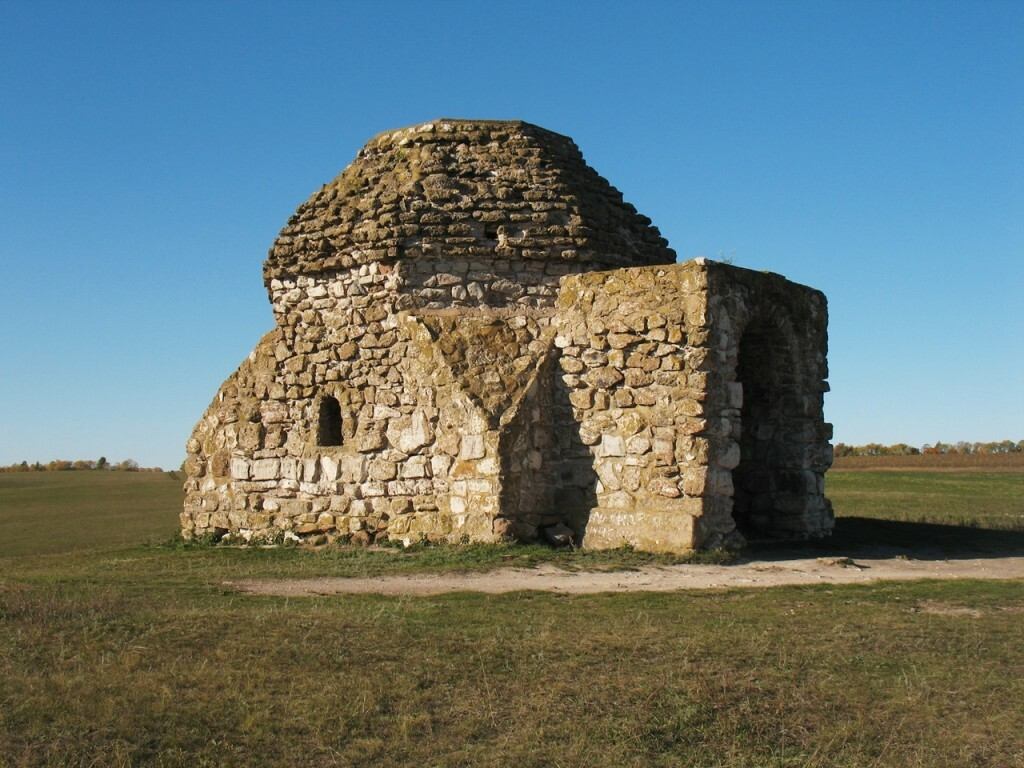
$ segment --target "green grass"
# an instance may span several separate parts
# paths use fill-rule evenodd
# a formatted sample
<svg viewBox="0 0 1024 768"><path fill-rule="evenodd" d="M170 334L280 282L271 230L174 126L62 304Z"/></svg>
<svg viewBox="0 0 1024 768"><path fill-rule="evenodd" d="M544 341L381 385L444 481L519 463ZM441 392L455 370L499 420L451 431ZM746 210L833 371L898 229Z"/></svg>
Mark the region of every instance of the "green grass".
<svg viewBox="0 0 1024 768"><path fill-rule="evenodd" d="M426 547L411 551L210 548L171 543L181 491L167 478L174 505L162 509L158 478L126 479L144 499L91 485L78 496L67 486L42 483L29 495L0 475L0 532L20 534L18 550L0 555L0 766L765 766L1024 766L1024 582L914 582L856 586L570 596L526 592L503 595L467 593L431 597L331 596L291 599L237 594L223 583L238 578L362 575L554 562L582 567L633 567L652 561L642 553L565 553L538 547ZM917 494L895 472L891 492L908 495L896 511L926 520L886 513L884 479L829 475L829 490L836 502L842 546L854 546L874 532L955 544L935 531L952 531L969 544L990 533L1022 551L1020 528L986 529L1000 515L977 512L1019 502L1019 485L979 484L959 526L953 501L967 485L924 485ZM120 545L129 529L164 545ZM105 492L114 517L103 517Z"/></svg>
<svg viewBox="0 0 1024 768"><path fill-rule="evenodd" d="M838 516L919 523L969 526L1000 530L1024 530L1024 472L999 472L901 471L881 470L877 471L833 471L826 475L826 493L832 500Z"/></svg>
<svg viewBox="0 0 1024 768"><path fill-rule="evenodd" d="M30 472L0 473L0 556L29 555L101 546L114 546L166 539L178 525L178 516L183 503L183 479L180 473L101 471Z"/></svg>

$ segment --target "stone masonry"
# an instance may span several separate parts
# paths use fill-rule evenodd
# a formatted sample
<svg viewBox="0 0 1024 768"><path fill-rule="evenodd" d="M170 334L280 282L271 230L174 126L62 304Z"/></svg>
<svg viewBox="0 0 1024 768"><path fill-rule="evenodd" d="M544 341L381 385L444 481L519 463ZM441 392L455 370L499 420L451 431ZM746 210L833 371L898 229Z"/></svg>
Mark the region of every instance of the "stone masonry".
<svg viewBox="0 0 1024 768"><path fill-rule="evenodd" d="M824 473L831 464L830 427L823 419L828 310L822 293L767 274L700 259L681 264L657 230L588 165L571 139L522 122L441 120L374 137L343 172L300 207L275 241L263 268L276 323L219 391L189 439L182 535L259 541L279 539L440 541L565 540L593 549L622 546L665 551L740 545L746 539L828 535L834 520L824 492Z"/></svg>

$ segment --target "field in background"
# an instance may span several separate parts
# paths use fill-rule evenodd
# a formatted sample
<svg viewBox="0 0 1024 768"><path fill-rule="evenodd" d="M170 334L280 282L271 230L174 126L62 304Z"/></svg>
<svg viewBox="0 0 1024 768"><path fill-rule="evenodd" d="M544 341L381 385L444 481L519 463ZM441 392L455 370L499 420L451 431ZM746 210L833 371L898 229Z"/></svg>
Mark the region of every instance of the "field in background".
<svg viewBox="0 0 1024 768"><path fill-rule="evenodd" d="M934 524L984 529L1024 531L1024 472L939 471L865 470L851 471L833 470L826 475L826 493L832 501L838 517Z"/></svg>
<svg viewBox="0 0 1024 768"><path fill-rule="evenodd" d="M455 594L424 598L338 595L299 599L239 595L223 583L233 579L394 573L554 561L579 567L630 567L657 559L636 553L569 553L534 546L310 551L291 548L246 550L172 545L181 498L179 479L159 474L68 472L0 476L0 765L209 766L765 766L1024 766L1024 647L1024 582L913 582L859 586L573 596L523 592L509 595ZM836 471L827 480L839 516L837 541L808 546L807 552L842 553L883 538L909 548L938 546L950 557L967 548L999 554L1024 551L1024 475L971 472Z"/></svg>
<svg viewBox="0 0 1024 768"><path fill-rule="evenodd" d="M100 546L118 546L167 539L179 524L177 519L183 503L183 478L180 472L84 471L23 472L0 473L0 556L40 554Z"/></svg>
<svg viewBox="0 0 1024 768"><path fill-rule="evenodd" d="M1009 453L975 454L957 454L953 453L881 456L849 456L836 458L832 471L857 470L889 470L934 471L946 470L959 471L1004 472L1024 472L1024 453L1013 452Z"/></svg>

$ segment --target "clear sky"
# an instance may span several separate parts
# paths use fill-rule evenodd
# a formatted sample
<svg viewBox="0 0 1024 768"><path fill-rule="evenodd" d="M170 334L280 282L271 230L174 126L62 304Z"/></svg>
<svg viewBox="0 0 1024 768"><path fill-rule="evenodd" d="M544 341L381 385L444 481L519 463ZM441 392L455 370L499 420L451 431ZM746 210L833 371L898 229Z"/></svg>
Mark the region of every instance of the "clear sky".
<svg viewBox="0 0 1024 768"><path fill-rule="evenodd" d="M0 31L0 272L4 329L0 350L0 463L100 457L177 468L187 436L218 388L273 323L260 266L275 235L298 205L348 164L365 141L380 131L444 117L522 119L573 137L589 162L657 225L683 260L702 255L776 273L823 290L829 298L831 387L825 411L842 443L1024 439L1024 3L987 1L541 2L251 2L2 0Z"/></svg>

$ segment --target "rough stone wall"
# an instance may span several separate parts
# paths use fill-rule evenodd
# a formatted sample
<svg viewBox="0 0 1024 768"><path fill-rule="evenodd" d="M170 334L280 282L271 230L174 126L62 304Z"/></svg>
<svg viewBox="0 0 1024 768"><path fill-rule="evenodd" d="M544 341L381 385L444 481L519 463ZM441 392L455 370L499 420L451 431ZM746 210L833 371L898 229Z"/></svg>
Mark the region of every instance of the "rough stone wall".
<svg viewBox="0 0 1024 768"><path fill-rule="evenodd" d="M821 480L832 459L821 408L826 373L825 297L781 278L701 261L678 265L659 233L588 166L571 140L523 123L441 121L381 135L367 145L352 165L298 209L275 243L263 269L277 325L224 384L189 439L183 535L229 535L247 540L285 537L467 541L539 538L550 525L569 524L582 546L672 550L737 543L745 536L822 535L833 523Z"/></svg>
<svg viewBox="0 0 1024 768"><path fill-rule="evenodd" d="M831 463L830 426L823 421L822 394L826 389L826 307L823 294L774 276L699 260L685 264L574 275L563 280L557 320L562 388L567 393L557 414L558 429L579 437L562 455L562 503L572 510L571 523L585 547L625 546L658 550L739 545L744 537L821 536L832 530L832 511L824 495L823 474Z"/></svg>
<svg viewBox="0 0 1024 768"><path fill-rule="evenodd" d="M719 532L735 522L743 536L751 540L829 535L835 522L830 503L824 495L824 474L832 464L831 425L824 420L823 398L827 385L827 302L822 292L786 281L782 276L707 262L709 306L705 322L714 354L713 369L722 373L710 378L705 407L717 420L710 451L710 465L731 470L728 496L723 493L704 511L703 521L709 532Z"/></svg>
<svg viewBox="0 0 1024 768"><path fill-rule="evenodd" d="M564 279L559 305L557 346L560 350L560 384L566 394L557 418L559 430L574 435L561 475L564 501L572 510L572 526L585 546L600 548L627 545L643 549L680 550L696 545L694 527L703 510L702 496L712 490L705 465L708 450L703 405L707 379L702 320L706 313L706 274L699 265L690 264L577 275Z"/></svg>
<svg viewBox="0 0 1024 768"><path fill-rule="evenodd" d="M499 297L529 286L535 277L550 285L561 265L576 264L572 271L673 262L675 256L649 220L622 199L622 194L590 168L571 139L520 121L440 120L378 135L361 150L353 163L300 207L278 237L263 268L266 279L350 268L361 264L403 260L426 268L410 270L427 282L437 271L459 276L468 275L463 269L436 269L436 263L494 261L496 273L509 271L510 284L491 288ZM488 279L467 277L462 285L470 303L487 303L476 293Z"/></svg>
<svg viewBox="0 0 1024 768"><path fill-rule="evenodd" d="M825 535L832 527L832 512L823 492L823 476L831 462L830 426L822 419L826 369L826 304L822 294L771 275L698 260L684 264L575 274L563 278L556 306L549 312L511 314L508 310L396 311L398 271L369 264L329 275L302 276L272 284L279 323L222 389L189 443L189 491L182 527L188 535L235 533L245 538L280 535L482 541L538 538L545 527L567 523L582 546L669 550L739 544L745 538ZM323 399L337 401L339 445L322 444Z"/></svg>

